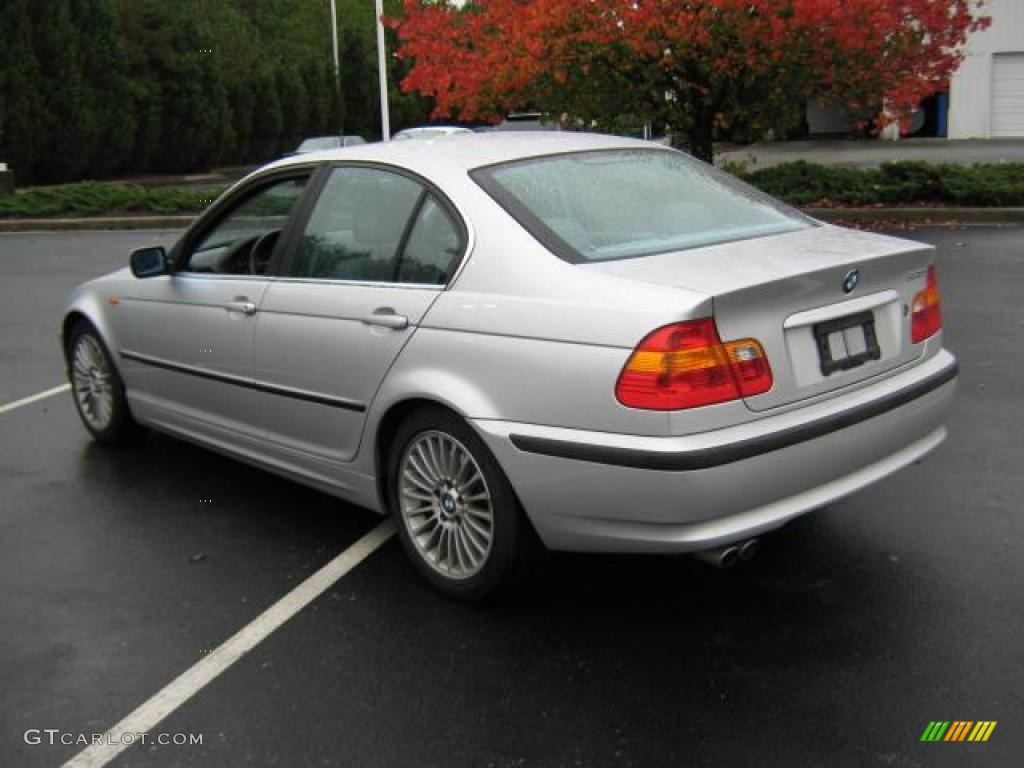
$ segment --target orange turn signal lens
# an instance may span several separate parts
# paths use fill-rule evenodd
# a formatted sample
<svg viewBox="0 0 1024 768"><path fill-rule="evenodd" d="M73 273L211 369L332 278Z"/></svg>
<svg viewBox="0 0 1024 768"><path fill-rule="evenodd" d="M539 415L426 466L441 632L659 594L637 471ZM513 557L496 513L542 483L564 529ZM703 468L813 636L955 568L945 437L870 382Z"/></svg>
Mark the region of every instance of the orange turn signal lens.
<svg viewBox="0 0 1024 768"><path fill-rule="evenodd" d="M713 318L702 319L665 326L656 330L643 339L624 366L616 386L616 396L619 402L629 407L651 410L678 410L729 401L766 392L772 385L771 369L763 349L756 340L750 339L721 343Z"/></svg>

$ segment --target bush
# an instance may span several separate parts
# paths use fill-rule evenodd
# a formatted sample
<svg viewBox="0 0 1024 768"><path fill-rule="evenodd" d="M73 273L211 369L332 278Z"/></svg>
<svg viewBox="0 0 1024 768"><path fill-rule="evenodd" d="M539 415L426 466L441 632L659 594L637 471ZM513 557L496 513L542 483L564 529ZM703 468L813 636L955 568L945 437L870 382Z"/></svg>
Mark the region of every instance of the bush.
<svg viewBox="0 0 1024 768"><path fill-rule="evenodd" d="M66 215L103 215L123 213L149 213L154 214L197 213L203 210L222 192L224 188L193 188L151 187L90 181L58 186L32 188L16 194L0 196L0 217L42 217Z"/></svg>
<svg viewBox="0 0 1024 768"><path fill-rule="evenodd" d="M799 161L748 172L740 171L737 175L767 193L798 206L854 206L923 204L969 206L1024 206L1024 164L981 164L969 166L915 162L889 162L876 169L866 169L825 166Z"/></svg>
<svg viewBox="0 0 1024 768"><path fill-rule="evenodd" d="M1024 165L1020 164L974 166L970 168L954 166L947 166L947 172L943 174L941 181L943 199L951 203L962 205L976 205L1005 206L1024 205Z"/></svg>
<svg viewBox="0 0 1024 768"><path fill-rule="evenodd" d="M771 195L798 206L946 205L965 206L1024 206L1024 164L994 164L967 166L913 162L886 163L877 169L860 169L817 165L801 161L748 172L743 166L729 168L733 173ZM118 183L90 181L57 186L29 188L14 194L0 195L0 217L40 217L70 215L104 215L124 213L183 214L200 212L223 191L223 187L146 187Z"/></svg>

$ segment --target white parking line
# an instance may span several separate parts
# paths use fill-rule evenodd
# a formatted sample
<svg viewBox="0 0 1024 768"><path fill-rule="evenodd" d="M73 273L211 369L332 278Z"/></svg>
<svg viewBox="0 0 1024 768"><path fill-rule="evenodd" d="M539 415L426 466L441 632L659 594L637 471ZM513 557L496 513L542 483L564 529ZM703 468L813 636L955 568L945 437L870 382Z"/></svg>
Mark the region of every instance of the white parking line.
<svg viewBox="0 0 1024 768"><path fill-rule="evenodd" d="M396 531L393 522L389 517L278 601L208 655L183 673L105 733L101 741L91 745L64 764L64 768L98 768L107 764L132 744L124 744L122 735L148 732L262 641L325 591L391 538Z"/></svg>
<svg viewBox="0 0 1024 768"><path fill-rule="evenodd" d="M70 384L64 384L53 388L4 405L0 407L0 415L16 409L64 392L70 390Z"/></svg>

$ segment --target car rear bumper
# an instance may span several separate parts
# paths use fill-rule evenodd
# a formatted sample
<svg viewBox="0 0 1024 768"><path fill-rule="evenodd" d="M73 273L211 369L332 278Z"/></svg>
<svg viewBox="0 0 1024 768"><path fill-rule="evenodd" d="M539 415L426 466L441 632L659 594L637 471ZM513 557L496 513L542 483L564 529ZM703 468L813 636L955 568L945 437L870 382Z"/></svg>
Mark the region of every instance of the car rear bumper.
<svg viewBox="0 0 1024 768"><path fill-rule="evenodd" d="M562 550L624 552L683 552L704 549L755 536L860 489L927 455L943 441L958 368L953 354L943 350L929 360L857 391L734 427L679 437L649 437L592 432L481 419L474 423L508 475L540 536L550 548Z"/></svg>

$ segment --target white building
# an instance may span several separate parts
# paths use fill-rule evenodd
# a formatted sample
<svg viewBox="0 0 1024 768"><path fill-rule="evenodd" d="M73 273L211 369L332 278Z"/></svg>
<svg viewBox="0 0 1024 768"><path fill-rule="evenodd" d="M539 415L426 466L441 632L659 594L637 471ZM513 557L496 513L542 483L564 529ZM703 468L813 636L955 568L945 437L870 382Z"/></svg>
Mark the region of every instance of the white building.
<svg viewBox="0 0 1024 768"><path fill-rule="evenodd" d="M923 135L944 136L955 139L1024 137L1024 0L985 0L979 11L991 18L991 25L985 30L971 34L964 49L965 58L950 80L950 90L925 101L913 122L913 131L923 128ZM843 111L808 103L807 120L810 133L814 135L847 133L853 130L853 122ZM883 138L898 138L898 127L894 123L883 134Z"/></svg>
<svg viewBox="0 0 1024 768"><path fill-rule="evenodd" d="M982 11L993 19L989 29L972 34L967 43L965 60L951 79L948 118L948 134L950 138L985 138L1024 137L1024 0L988 0Z"/></svg>

